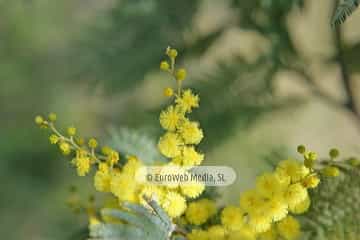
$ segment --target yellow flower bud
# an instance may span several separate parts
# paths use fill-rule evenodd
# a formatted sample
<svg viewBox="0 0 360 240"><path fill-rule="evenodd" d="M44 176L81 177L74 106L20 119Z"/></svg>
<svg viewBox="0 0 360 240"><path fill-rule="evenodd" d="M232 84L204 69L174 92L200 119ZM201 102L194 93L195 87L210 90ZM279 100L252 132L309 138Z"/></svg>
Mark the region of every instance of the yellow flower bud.
<svg viewBox="0 0 360 240"><path fill-rule="evenodd" d="M340 172L338 168L337 167L329 166L327 168L326 166L323 170L323 174L330 177L335 177L339 176Z"/></svg>
<svg viewBox="0 0 360 240"><path fill-rule="evenodd" d="M163 60L160 64L160 69L164 71L168 71L170 68L170 66L168 62L164 61Z"/></svg>
<svg viewBox="0 0 360 240"><path fill-rule="evenodd" d="M304 157L304 165L309 168L312 168L314 164L314 163L317 159L317 154L314 152L309 152L305 154Z"/></svg>
<svg viewBox="0 0 360 240"><path fill-rule="evenodd" d="M164 96L169 97L173 96L174 92L172 88L168 87L166 88L165 88L163 92Z"/></svg>
<svg viewBox="0 0 360 240"><path fill-rule="evenodd" d="M57 115L54 113L50 113L48 116L48 117L51 122L55 122L57 118Z"/></svg>
<svg viewBox="0 0 360 240"><path fill-rule="evenodd" d="M309 152L306 157L307 158L308 158L314 161L317 160L317 154L314 152Z"/></svg>
<svg viewBox="0 0 360 240"><path fill-rule="evenodd" d="M94 138L90 138L88 142L88 146L91 148L96 148L98 145L98 143L96 139Z"/></svg>
<svg viewBox="0 0 360 240"><path fill-rule="evenodd" d="M42 116L39 115L35 117L35 122L38 126L39 125L43 124L44 120Z"/></svg>
<svg viewBox="0 0 360 240"><path fill-rule="evenodd" d="M60 149L63 154L66 155L70 154L71 150L71 148L69 144L65 142L61 142L59 146Z"/></svg>
<svg viewBox="0 0 360 240"><path fill-rule="evenodd" d="M303 145L299 145L297 148L297 152L301 154L304 154L306 150L305 146Z"/></svg>
<svg viewBox="0 0 360 240"><path fill-rule="evenodd" d="M109 154L108 155L107 162L108 162L110 166L112 166L118 162L119 160L119 153L113 150L110 150Z"/></svg>
<svg viewBox="0 0 360 240"><path fill-rule="evenodd" d="M329 156L333 159L337 158L339 155L339 150L335 148L332 148L329 152Z"/></svg>
<svg viewBox="0 0 360 240"><path fill-rule="evenodd" d="M49 139L51 144L55 144L59 141L59 137L57 135L53 134L51 135L50 135Z"/></svg>
<svg viewBox="0 0 360 240"><path fill-rule="evenodd" d="M80 137L75 139L76 143L80 146L84 145L85 141L84 142L84 138Z"/></svg>
<svg viewBox="0 0 360 240"><path fill-rule="evenodd" d="M175 73L176 80L181 81L183 81L186 77L187 73L185 69L182 68L182 69L177 70L176 75Z"/></svg>
<svg viewBox="0 0 360 240"><path fill-rule="evenodd" d="M173 59L177 57L178 53L176 49L173 49L169 47L166 49L166 53L170 58L174 58Z"/></svg>
<svg viewBox="0 0 360 240"><path fill-rule="evenodd" d="M76 128L74 127L68 127L67 132L69 136L74 136L76 133Z"/></svg>
<svg viewBox="0 0 360 240"><path fill-rule="evenodd" d="M320 182L320 179L315 175L312 175L308 176L302 180L302 185L306 188L313 188L317 187Z"/></svg>

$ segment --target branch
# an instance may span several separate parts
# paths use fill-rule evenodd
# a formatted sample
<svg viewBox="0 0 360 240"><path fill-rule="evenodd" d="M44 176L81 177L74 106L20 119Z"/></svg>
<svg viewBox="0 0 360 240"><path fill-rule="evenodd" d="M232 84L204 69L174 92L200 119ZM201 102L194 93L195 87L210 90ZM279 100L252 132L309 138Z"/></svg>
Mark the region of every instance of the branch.
<svg viewBox="0 0 360 240"><path fill-rule="evenodd" d="M341 79L343 83L345 91L347 95L347 100L345 104L345 105L350 111L354 113L356 117L360 120L360 113L356 106L356 103L354 97L354 93L351 84L351 80L350 75L348 71L344 57L344 53L342 45L341 26L338 26L335 31L334 38L334 43L336 48L336 52L335 59L339 65L341 74Z"/></svg>
<svg viewBox="0 0 360 240"><path fill-rule="evenodd" d="M303 68L288 65L284 65L284 69L292 71L298 74L303 78L310 88L312 94L321 98L326 102L335 107L342 109L346 108L346 103L343 103L337 100L330 95L324 91L322 89L315 81L310 74L306 72Z"/></svg>

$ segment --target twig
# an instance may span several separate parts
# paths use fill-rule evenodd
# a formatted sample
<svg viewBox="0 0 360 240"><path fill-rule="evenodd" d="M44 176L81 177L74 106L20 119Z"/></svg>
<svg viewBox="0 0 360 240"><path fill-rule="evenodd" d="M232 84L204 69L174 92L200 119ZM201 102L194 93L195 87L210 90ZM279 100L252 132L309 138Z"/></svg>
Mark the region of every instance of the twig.
<svg viewBox="0 0 360 240"><path fill-rule="evenodd" d="M338 64L339 64L341 75L341 79L343 83L345 91L347 95L346 107L355 114L355 115L360 121L360 113L356 106L353 90L351 84L351 78L347 68L345 60L343 51L342 42L341 25L339 25L335 30L334 38L334 42L336 49L336 53L335 58ZM337 0L336 0L334 4L334 11L335 11L339 1Z"/></svg>

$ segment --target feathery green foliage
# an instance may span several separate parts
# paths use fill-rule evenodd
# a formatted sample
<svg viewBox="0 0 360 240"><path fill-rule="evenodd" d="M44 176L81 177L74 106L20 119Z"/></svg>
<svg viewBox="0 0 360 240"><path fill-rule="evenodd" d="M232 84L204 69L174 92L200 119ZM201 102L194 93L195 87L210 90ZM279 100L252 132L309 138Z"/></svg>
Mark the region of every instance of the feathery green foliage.
<svg viewBox="0 0 360 240"><path fill-rule="evenodd" d="M330 239L333 240L356 240L360 235L360 187L360 168L354 168L342 172L340 176L336 178L326 178L322 179L321 185L311 193L312 197L312 201L310 209L302 219L303 221L303 229L305 233L305 239L320 240Z"/></svg>
<svg viewBox="0 0 360 240"><path fill-rule="evenodd" d="M336 10L332 19L332 23L331 23L333 27L337 26L345 22L346 19L355 11L359 4L359 1L357 0L345 0L337 6Z"/></svg>
<svg viewBox="0 0 360 240"><path fill-rule="evenodd" d="M150 209L144 207L136 204L127 203L125 206L128 210L110 209L102 209L102 215L109 216L114 219L122 221L123 223L114 224L106 223L101 223L90 225L90 235L91 239L106 240L118 239L121 240L141 240L145 239L154 240L167 240L172 234L175 229L175 226L167 215L155 201L150 200L148 201Z"/></svg>
<svg viewBox="0 0 360 240"><path fill-rule="evenodd" d="M163 162L166 160L159 152L156 146L156 142L154 137L150 136L144 129L144 131L126 128L121 128L117 131L114 127L109 130L110 136L110 141L109 145L110 145L122 153L126 155L131 155L139 157L145 163L150 164L154 162Z"/></svg>

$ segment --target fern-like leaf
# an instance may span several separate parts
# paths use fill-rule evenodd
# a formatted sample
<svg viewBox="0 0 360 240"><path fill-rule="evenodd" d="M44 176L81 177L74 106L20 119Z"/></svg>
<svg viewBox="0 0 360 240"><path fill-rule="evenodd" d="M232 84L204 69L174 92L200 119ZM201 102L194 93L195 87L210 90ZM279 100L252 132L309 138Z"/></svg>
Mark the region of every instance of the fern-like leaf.
<svg viewBox="0 0 360 240"><path fill-rule="evenodd" d="M126 128L122 128L118 130L114 128L110 128L109 131L111 139L109 145L122 153L126 155L135 155L145 163L147 164L151 164L155 162L164 162L167 160L158 152L157 145L155 140L156 138L152 136L145 131L138 130Z"/></svg>
<svg viewBox="0 0 360 240"><path fill-rule="evenodd" d="M345 22L346 19L355 11L359 4L359 0L344 0L337 8L332 19L332 26L334 27L339 25Z"/></svg>
<svg viewBox="0 0 360 240"><path fill-rule="evenodd" d="M301 218L303 222L304 240L352 240L359 239L360 233L360 228L359 224L360 220L360 169L352 169L336 178L326 178L322 179L321 185L315 190L310 193L312 201L309 211L304 215Z"/></svg>
<svg viewBox="0 0 360 240"><path fill-rule="evenodd" d="M164 211L154 200L146 199L148 205L148 209L140 205L129 203L124 204L125 209L122 210L118 209L102 209L102 216L108 216L121 222L117 224L101 223L90 226L90 240L142 240L146 239L151 240L169 240L176 228L176 226L167 215Z"/></svg>

